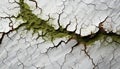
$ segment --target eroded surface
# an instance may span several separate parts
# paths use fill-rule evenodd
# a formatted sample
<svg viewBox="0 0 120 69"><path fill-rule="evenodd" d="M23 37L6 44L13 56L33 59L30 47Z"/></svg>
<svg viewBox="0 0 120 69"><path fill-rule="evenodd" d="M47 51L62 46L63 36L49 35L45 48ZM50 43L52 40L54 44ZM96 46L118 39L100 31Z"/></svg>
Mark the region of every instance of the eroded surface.
<svg viewBox="0 0 120 69"><path fill-rule="evenodd" d="M119 61L120 56L119 51L120 53L120 46L119 48L120 43L119 28L119 17L120 1L118 0L85 0L49 0L51 1L45 0L4 0L0 5L0 11L1 9L0 16L0 69L119 69L120 59Z"/></svg>

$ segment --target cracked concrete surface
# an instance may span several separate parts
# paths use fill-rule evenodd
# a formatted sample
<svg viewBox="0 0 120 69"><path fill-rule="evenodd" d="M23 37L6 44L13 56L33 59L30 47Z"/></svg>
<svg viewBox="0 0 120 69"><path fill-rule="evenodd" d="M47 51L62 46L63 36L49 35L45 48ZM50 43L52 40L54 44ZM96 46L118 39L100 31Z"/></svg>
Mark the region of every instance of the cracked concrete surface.
<svg viewBox="0 0 120 69"><path fill-rule="evenodd" d="M120 53L119 55L120 49L120 39L119 17L120 1L118 0L49 0L51 1L45 0L5 0L1 2L0 3L0 69L120 69L120 65L119 67L120 61ZM20 13L20 8L19 1L24 1L29 6L32 13L36 15L38 18L49 21L49 22L55 29L57 31L61 32L66 31L74 36L70 38L66 37L56 38L53 40L46 40L45 34L40 30L36 33L33 34L33 30L29 30L25 29L25 26L23 26L25 22L24 20L20 18L16 19ZM87 44L85 43L92 41L92 44ZM61 31L61 26L63 29L63 31ZM100 34L102 33L102 36L97 35ZM22 24L22 27L18 27L21 26Z"/></svg>

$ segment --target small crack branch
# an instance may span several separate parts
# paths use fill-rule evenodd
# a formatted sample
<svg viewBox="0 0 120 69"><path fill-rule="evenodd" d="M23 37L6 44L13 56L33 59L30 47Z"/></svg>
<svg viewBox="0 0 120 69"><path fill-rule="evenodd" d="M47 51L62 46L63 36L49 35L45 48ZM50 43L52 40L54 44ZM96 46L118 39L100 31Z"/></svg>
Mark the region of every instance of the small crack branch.
<svg viewBox="0 0 120 69"><path fill-rule="evenodd" d="M0 40L0 44L1 44L3 39L5 35L5 33L3 32L0 33L2 34Z"/></svg>
<svg viewBox="0 0 120 69"><path fill-rule="evenodd" d="M84 45L84 50L83 48L82 52L83 50L86 55L91 61L91 62L93 65L94 66L93 69L94 69L98 66L94 63L93 57L92 59L91 57L88 53L87 51L87 47L88 46Z"/></svg>
<svg viewBox="0 0 120 69"><path fill-rule="evenodd" d="M38 4L36 0L28 0L34 2L36 6L36 8L39 8L41 12L39 13L42 13L42 9L38 6Z"/></svg>

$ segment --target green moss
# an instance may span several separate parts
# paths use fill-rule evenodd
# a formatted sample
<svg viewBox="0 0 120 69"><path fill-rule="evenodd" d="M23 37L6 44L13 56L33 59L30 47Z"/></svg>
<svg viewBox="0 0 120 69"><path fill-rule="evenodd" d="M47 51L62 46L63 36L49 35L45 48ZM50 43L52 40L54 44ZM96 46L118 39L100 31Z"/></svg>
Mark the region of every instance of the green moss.
<svg viewBox="0 0 120 69"><path fill-rule="evenodd" d="M33 30L33 34L38 32L38 31L42 30L43 33L48 33L44 36L46 37L53 40L53 39L58 38L65 37L63 36L68 36L68 35L67 31L63 30L65 31L61 30L59 32L54 29L55 28L51 26L53 25L50 25L48 21L43 20L39 18L34 14L32 12L30 9L30 8L25 2L24 4L24 0L19 0L20 10L20 14L19 14L17 19L21 19L19 18L23 19L24 23L25 22L24 26L25 26L27 30Z"/></svg>
<svg viewBox="0 0 120 69"><path fill-rule="evenodd" d="M88 45L92 44L96 41L99 40L106 39L107 36L108 38L108 36L112 38L114 40L112 41L119 42L120 44L120 40L119 38L120 36L119 36L115 34L107 34L100 31L99 31L95 34L94 35L92 38L91 35L86 37L82 37L79 35L75 34L75 32L70 32L65 29L61 27L57 30L55 30L53 26L49 24L49 22L37 17L36 15L31 12L33 11L31 11L29 6L25 3L24 4L24 0L19 0L20 10L20 14L16 17L19 17L16 19L22 19L25 23L22 24L18 27L26 26L24 27L28 30L33 30L33 34L35 33L39 33L37 32L42 31L44 33L45 33L47 34L42 37L45 37L50 40L54 40L56 38L60 38L68 36L70 38L76 39L79 43L82 43Z"/></svg>
<svg viewBox="0 0 120 69"><path fill-rule="evenodd" d="M98 32L94 37L89 39L85 38L83 40L86 45L90 45L94 43L96 41L101 40L106 41L107 39L107 37L109 37L113 40L111 41L114 42L120 43L120 38L119 40L120 36L114 33L105 33L98 31Z"/></svg>
<svg viewBox="0 0 120 69"><path fill-rule="evenodd" d="M93 38L87 39L88 40L84 42L86 42L86 46L87 45L93 44L93 42L104 39L106 35L102 34L104 33L99 33L99 31Z"/></svg>
<svg viewBox="0 0 120 69"><path fill-rule="evenodd" d="M118 35L114 33L109 33L111 34L106 35L112 38L112 41L119 43L120 43L120 35Z"/></svg>

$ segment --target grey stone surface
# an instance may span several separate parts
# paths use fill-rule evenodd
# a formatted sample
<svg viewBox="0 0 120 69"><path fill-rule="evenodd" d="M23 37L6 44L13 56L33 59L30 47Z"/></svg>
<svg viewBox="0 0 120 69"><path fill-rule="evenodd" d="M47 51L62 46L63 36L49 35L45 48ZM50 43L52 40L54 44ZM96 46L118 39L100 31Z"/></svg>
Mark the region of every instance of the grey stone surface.
<svg viewBox="0 0 120 69"><path fill-rule="evenodd" d="M66 37L56 39L53 41L48 41L44 40L41 36L38 40L37 38L38 34L36 34L32 35L32 31L28 31L26 30L22 27L16 31L11 31L12 28L15 28L25 21L19 20L17 20L13 18L8 18L13 15L16 16L19 14L19 9L20 11L19 5L18 5L14 2L19 0L3 0L0 4L0 39L4 35L2 42L0 45L0 69L120 69L120 43L115 41L113 41L111 37L108 37L105 41L104 39L95 41L94 43L88 46L85 46L87 45L80 43L82 44L77 45L77 41L75 39L71 39L65 38ZM120 34L120 25L119 20L120 16L120 0L30 0L25 0L25 1L30 7L30 8L34 14L43 19L46 20L50 17L54 19L50 21L54 26L56 30L57 29L59 28L58 21L59 20L61 26L65 27L70 23L69 27L68 25L67 31L75 31L76 34L80 34L82 36L86 36L91 34L92 33L90 32L95 33L99 31L99 27L98 29L99 24L103 22L103 27L109 34L109 32L113 32L117 34Z"/></svg>

